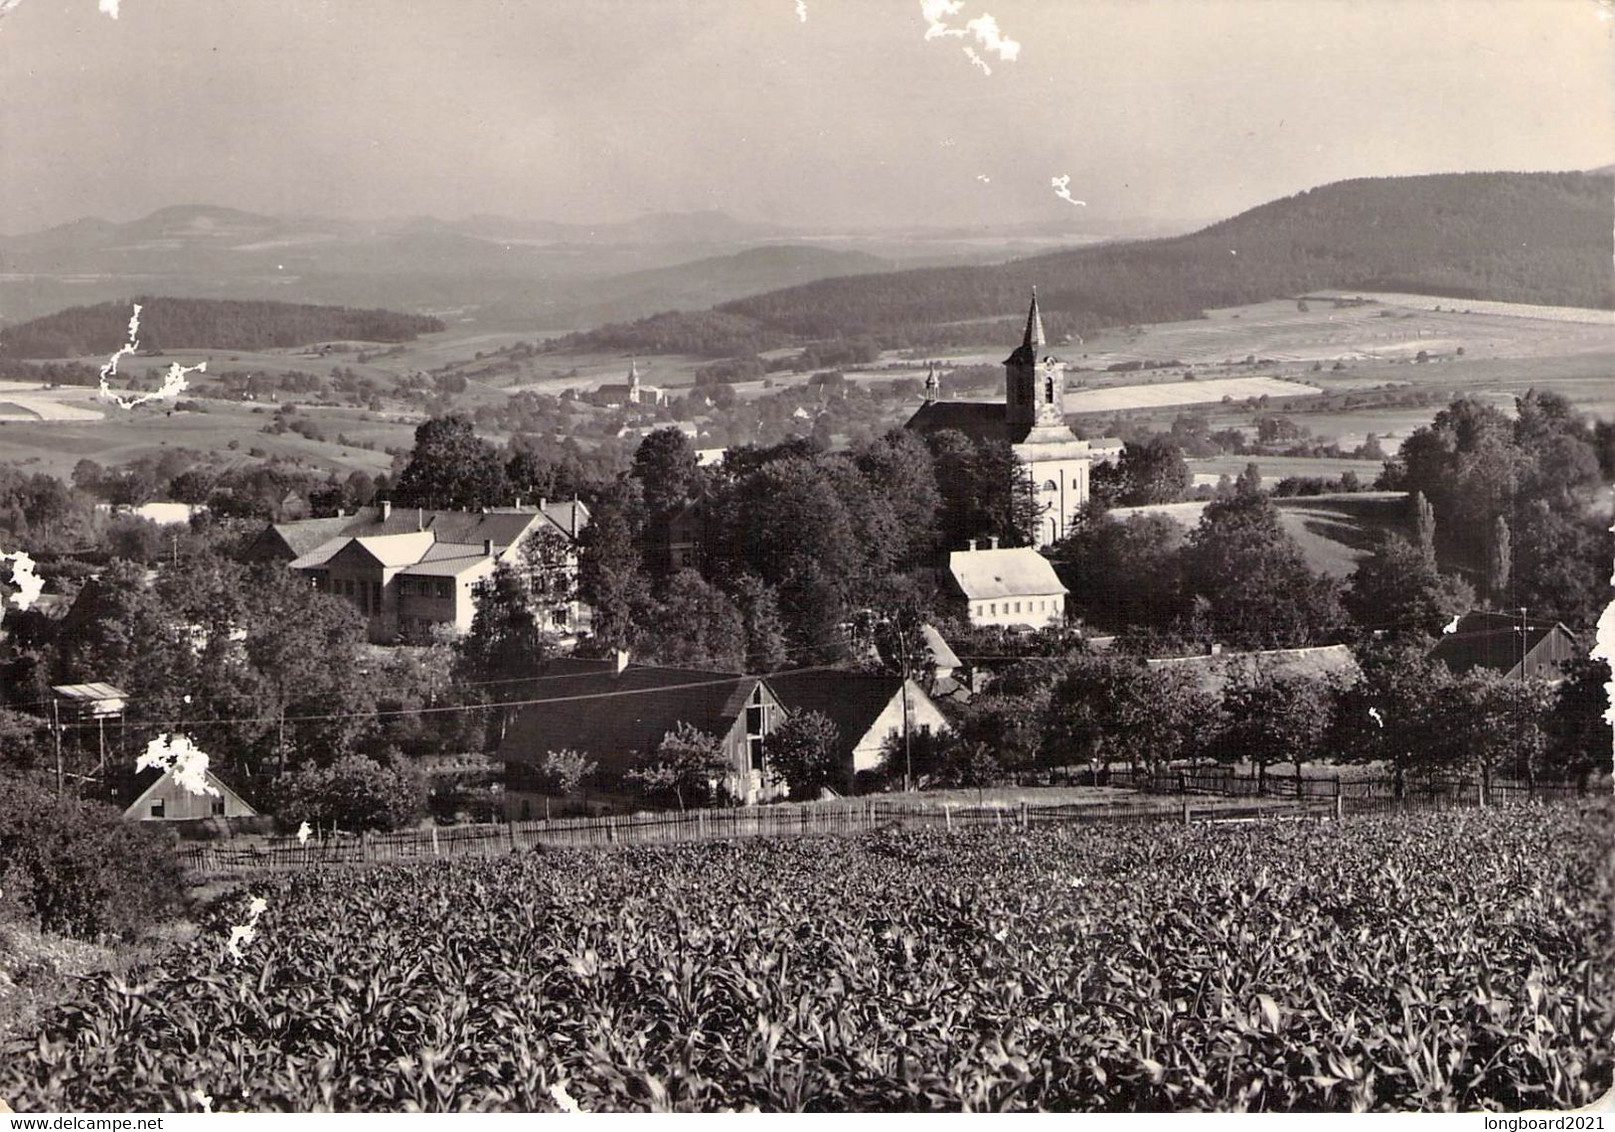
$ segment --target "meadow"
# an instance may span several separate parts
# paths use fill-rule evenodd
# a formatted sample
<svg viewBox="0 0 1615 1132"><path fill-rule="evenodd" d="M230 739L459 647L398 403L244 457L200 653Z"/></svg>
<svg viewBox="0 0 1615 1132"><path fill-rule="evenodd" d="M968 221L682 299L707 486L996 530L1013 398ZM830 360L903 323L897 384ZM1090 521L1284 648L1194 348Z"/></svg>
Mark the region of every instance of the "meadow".
<svg viewBox="0 0 1615 1132"><path fill-rule="evenodd" d="M93 977L0 1059L0 1091L18 1111L381 1110L1508 1110L1584 1106L1610 1086L1615 997L1608 800L1500 809L1411 812L1319 824L983 829L966 832L881 830L850 840L808 838L520 855L485 861L314 872L265 881L220 899L195 938L128 972Z"/></svg>

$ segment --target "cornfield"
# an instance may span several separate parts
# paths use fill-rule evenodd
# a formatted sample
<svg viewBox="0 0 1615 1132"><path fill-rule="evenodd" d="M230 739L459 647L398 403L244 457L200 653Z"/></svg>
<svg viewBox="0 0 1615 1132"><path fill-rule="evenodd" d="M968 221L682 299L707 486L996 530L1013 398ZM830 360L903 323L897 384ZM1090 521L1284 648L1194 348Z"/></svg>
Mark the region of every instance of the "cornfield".
<svg viewBox="0 0 1615 1132"><path fill-rule="evenodd" d="M1389 815L1325 824L880 830L853 838L800 838L540 853L359 870L319 869L265 878L220 903L194 940L131 974L94 976L27 1041L0 1058L0 1092L18 1111L283 1110L1507 1110L1583 1106L1611 1087L1615 1001L1610 803L1602 801Z"/></svg>

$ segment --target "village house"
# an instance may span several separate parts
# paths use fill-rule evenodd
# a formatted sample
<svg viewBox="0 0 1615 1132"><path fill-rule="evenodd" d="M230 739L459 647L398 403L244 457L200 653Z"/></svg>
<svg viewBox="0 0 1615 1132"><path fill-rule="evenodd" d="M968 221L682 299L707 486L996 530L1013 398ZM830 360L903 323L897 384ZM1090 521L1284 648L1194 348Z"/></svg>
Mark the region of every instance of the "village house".
<svg viewBox="0 0 1615 1132"><path fill-rule="evenodd" d="M626 809L637 803L623 776L654 755L662 740L682 722L719 738L730 767L722 782L732 798L748 804L784 797L786 786L767 772L762 741L785 719L786 711L764 677L633 664L622 653L615 659L561 658L548 662L534 680L523 685L523 699L544 701L523 705L506 730L497 755L506 768L505 798L506 816L514 821L543 816L551 796L544 791L540 769L549 751L576 750L598 763L599 790L590 790L590 801L608 808Z"/></svg>
<svg viewBox="0 0 1615 1132"><path fill-rule="evenodd" d="M923 435L953 429L978 442L988 439L1006 441L1027 472L1038 517L1032 534L1034 547L1053 545L1068 534L1089 497L1089 478L1094 455L1087 441L1079 439L1066 423L1064 413L1065 364L1052 356L1039 357L1047 341L1034 289L1022 343L1005 361L1005 395L1002 401L961 401L940 399L940 377L933 368L926 380L922 405L904 426Z"/></svg>
<svg viewBox="0 0 1615 1132"><path fill-rule="evenodd" d="M389 502L359 509L356 514L269 525L246 550L248 560L278 562L308 578L317 589L350 600L366 620L367 634L372 643L425 642L439 625L467 631L475 614L476 584L491 575L500 562L519 564L523 546L548 531L561 551L560 567L565 578L576 581L578 536L588 523L588 509L578 500L553 504L542 499L537 507L497 507L474 512L396 508ZM587 623L587 609L573 597L541 612L544 629L565 636L576 635Z"/></svg>
<svg viewBox="0 0 1615 1132"><path fill-rule="evenodd" d="M1543 679L1555 683L1563 678L1562 667L1577 656L1576 639L1562 623L1528 619L1517 614L1472 610L1459 618L1451 631L1444 634L1431 653L1431 658L1442 661L1457 676L1480 666L1499 673L1508 679Z"/></svg>
<svg viewBox="0 0 1615 1132"><path fill-rule="evenodd" d="M949 577L972 626L987 626L1041 628L1064 624L1067 588L1061 583L1051 563L1031 547L999 548L996 536L987 549L978 549L976 540L971 540L967 550L950 552L948 563Z"/></svg>
<svg viewBox="0 0 1615 1132"><path fill-rule="evenodd" d="M950 730L948 722L933 700L916 681L893 674L860 672L841 669L818 669L768 675L768 684L790 714L815 710L834 722L840 739L837 754L842 792L857 790L858 775L880 769L888 744L908 736L928 735Z"/></svg>

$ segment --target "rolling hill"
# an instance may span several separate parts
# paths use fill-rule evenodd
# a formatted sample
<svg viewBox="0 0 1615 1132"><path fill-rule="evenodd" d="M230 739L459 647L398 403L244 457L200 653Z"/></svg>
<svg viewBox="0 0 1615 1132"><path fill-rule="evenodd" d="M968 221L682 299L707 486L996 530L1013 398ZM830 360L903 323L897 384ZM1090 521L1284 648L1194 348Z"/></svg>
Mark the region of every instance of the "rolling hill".
<svg viewBox="0 0 1615 1132"><path fill-rule="evenodd" d="M1046 323L1055 341L1102 327L1195 318L1203 311L1332 288L1414 292L1466 298L1608 309L1614 307L1611 177L1595 173L1478 173L1350 180L1274 201L1188 235L1144 242L1102 245L1029 257L998 265L914 270L821 281L725 303L690 320L711 330L703 352L716 356L737 352L735 344L869 336L887 346L971 344L1013 333L1030 284L1037 283ZM665 318L655 325L611 325L568 341L568 346L655 351L663 338L687 341L702 334Z"/></svg>

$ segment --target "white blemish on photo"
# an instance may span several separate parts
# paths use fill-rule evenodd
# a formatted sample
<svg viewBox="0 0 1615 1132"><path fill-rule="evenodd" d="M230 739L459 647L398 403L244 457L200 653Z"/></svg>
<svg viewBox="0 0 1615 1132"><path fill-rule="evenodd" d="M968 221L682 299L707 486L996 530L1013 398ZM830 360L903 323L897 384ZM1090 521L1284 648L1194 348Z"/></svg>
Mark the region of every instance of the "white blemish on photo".
<svg viewBox="0 0 1615 1132"><path fill-rule="evenodd" d="M796 0L795 11L800 22L806 22L808 18L808 12L805 0Z"/></svg>
<svg viewBox="0 0 1615 1132"><path fill-rule="evenodd" d="M992 14L984 13L957 26L948 22L951 18L959 15L965 6L964 0L921 0L921 14L927 25L924 39L973 37L985 52L996 54L1000 61L1014 62L1018 57L1022 44L1004 35ZM989 76L992 72L988 62L971 46L965 46L963 50L970 62Z"/></svg>
<svg viewBox="0 0 1615 1132"><path fill-rule="evenodd" d="M98 0L98 10L116 20L119 16L120 4L120 0Z"/></svg>
<svg viewBox="0 0 1615 1132"><path fill-rule="evenodd" d="M1051 177L1051 184L1056 195L1062 199L1074 205L1086 207L1087 201L1074 199L1069 188L1071 179L1069 175Z"/></svg>
<svg viewBox="0 0 1615 1132"><path fill-rule="evenodd" d="M136 770L153 768L163 771L171 771L176 782L192 794L220 796L219 790L207 781L209 756L201 750L185 735L165 733L152 740L136 763Z"/></svg>
<svg viewBox="0 0 1615 1132"><path fill-rule="evenodd" d="M126 397L120 395L110 387L110 378L116 376L118 363L121 358L135 353L139 347L140 304L132 304L133 310L129 323L126 343L113 353L99 371L99 390L102 397L125 409L131 409L141 404L176 396L189 386L185 375L195 372L205 372L206 361L188 367L172 362L165 373L161 387L154 392Z"/></svg>
<svg viewBox="0 0 1615 1132"><path fill-rule="evenodd" d="M9 586L13 589L9 596L0 589L0 615L9 607L20 611L29 609L42 595L44 584L43 579L34 572L34 561L28 553L20 550L12 552L0 552L0 564L9 563ZM0 571L0 583L6 582L4 573Z"/></svg>

